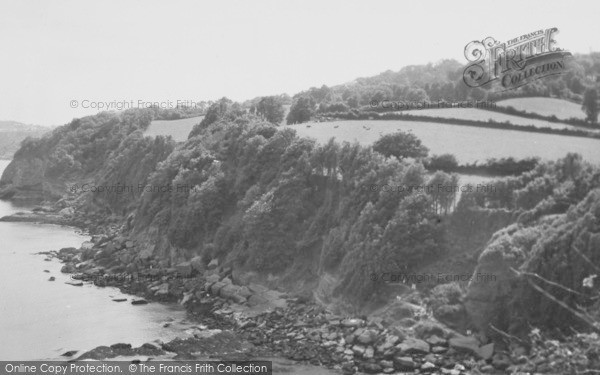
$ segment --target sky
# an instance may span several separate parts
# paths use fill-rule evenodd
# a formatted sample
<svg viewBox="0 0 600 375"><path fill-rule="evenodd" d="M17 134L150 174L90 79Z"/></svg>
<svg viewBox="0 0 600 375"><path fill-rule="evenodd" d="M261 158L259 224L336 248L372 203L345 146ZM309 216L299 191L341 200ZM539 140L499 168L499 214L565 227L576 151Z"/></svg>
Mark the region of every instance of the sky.
<svg viewBox="0 0 600 375"><path fill-rule="evenodd" d="M433 63L449 57L466 63L463 52L466 44L489 36L504 41L541 29L558 27L557 46L574 53L600 52L600 1L481 1L293 0L233 0L193 1L121 0L117 1L55 0L0 0L0 119L40 125L62 125L75 118L96 113L95 103L126 102L139 106L147 102L164 102L215 100L224 96L239 102L259 96L287 93L291 95L311 87L340 84L388 70L397 71L407 65Z"/></svg>

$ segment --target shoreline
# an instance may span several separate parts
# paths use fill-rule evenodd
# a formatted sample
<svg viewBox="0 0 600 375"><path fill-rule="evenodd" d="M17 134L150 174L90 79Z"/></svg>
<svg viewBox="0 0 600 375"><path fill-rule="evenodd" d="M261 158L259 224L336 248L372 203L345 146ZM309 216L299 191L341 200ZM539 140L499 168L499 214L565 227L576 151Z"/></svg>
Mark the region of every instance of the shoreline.
<svg viewBox="0 0 600 375"><path fill-rule="evenodd" d="M489 372L496 370L492 365L493 344L481 345L476 338L463 336L439 324L424 320L418 333L389 326L382 320L370 320L365 317L343 316L333 314L319 304L253 283L246 284L234 276L232 268L220 266L216 259L205 265L198 257L170 268L153 268L152 263L134 265L132 260L138 244L120 234L116 230L85 225L86 221L44 210L32 215L12 215L0 221L59 223L90 233L92 240L84 243L79 247L39 253L60 260L63 264L61 272L69 274L76 285L91 283L99 287L116 287L123 293L141 298L113 303L178 303L184 307L198 328L190 338L179 338L166 343L148 343L136 348L124 343L98 347L69 360L99 359L138 356L170 356L174 359L197 359L207 356L219 356L225 359L242 359L276 357L350 374L359 372L374 373L395 373L401 371L464 373L476 368ZM507 367L507 363L495 365Z"/></svg>
<svg viewBox="0 0 600 375"><path fill-rule="evenodd" d="M124 228L101 221L98 225L89 218L73 210L55 209L37 206L32 214L14 214L0 218L2 222L37 222L66 225L89 235L91 239L80 246L38 253L62 261L62 273L71 274L71 285L80 286L89 282L98 287L116 287L123 293L140 299L115 300L111 303L178 303L184 307L194 326L192 337L175 339L166 343L158 340L134 348L129 343L115 343L109 346L100 346L81 354L76 350L62 354L70 361L122 358L149 358L166 357L175 360L190 360L208 358L239 360L262 358L281 358L294 362L291 366L317 366L321 369L345 374L366 373L431 373L435 374L502 373L535 369L542 373L550 369L547 363L534 364L529 360L517 359L515 352L496 348L494 343L486 343L473 336L465 336L426 316L399 320L410 323L405 326L382 318L334 314L316 302L248 282L231 268L220 265L216 258L207 263L200 256L168 268L145 252L141 245L128 237ZM403 307L412 303L425 304L418 295L407 295Z"/></svg>

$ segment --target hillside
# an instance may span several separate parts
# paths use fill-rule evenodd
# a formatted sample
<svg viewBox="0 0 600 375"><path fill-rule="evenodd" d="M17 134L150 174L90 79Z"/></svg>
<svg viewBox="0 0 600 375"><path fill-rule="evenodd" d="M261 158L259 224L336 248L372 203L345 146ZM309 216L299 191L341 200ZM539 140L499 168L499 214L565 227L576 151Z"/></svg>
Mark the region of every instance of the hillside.
<svg viewBox="0 0 600 375"><path fill-rule="evenodd" d="M396 71L388 71L376 76L357 79L349 83L330 87L324 85L319 88L314 87L294 95L292 105L287 120L288 124L307 122L319 115L324 116L331 113L349 112L353 110L368 111L381 105L382 101L387 100L392 102L411 103L433 102L486 101L496 102L506 99L525 97L554 97L576 103L582 103L584 91L588 88L598 88L596 77L600 76L600 53L593 53L586 55L576 55L567 61L566 70L563 74L553 76L523 86L515 90L506 91L499 87L468 88L463 81L464 65L454 60L443 60L433 64L408 66ZM569 113L575 111L569 108Z"/></svg>
<svg viewBox="0 0 600 375"><path fill-rule="evenodd" d="M152 121L144 133L144 135L153 137L158 136L170 136L177 142L181 142L187 140L189 134L195 125L199 124L203 120L203 116L198 116L184 119L172 120L156 120Z"/></svg>
<svg viewBox="0 0 600 375"><path fill-rule="evenodd" d="M443 108L439 109L434 109L414 110L407 113L422 116L461 119L467 120L486 121L492 120L498 122L507 122L516 125L520 125L524 126L531 125L542 128L547 127L559 129L566 128L574 129L574 126L564 123L557 123L535 119L531 119L519 116L511 115L489 111L483 109L469 108ZM579 111L583 116L583 113L580 108ZM523 100L521 99L510 99L513 100Z"/></svg>
<svg viewBox="0 0 600 375"><path fill-rule="evenodd" d="M430 150L432 154L453 154L462 163L482 162L490 158L500 158L513 157L519 159L531 157L538 157L544 160L553 160L570 152L575 152L581 154L585 160L596 163L600 163L600 140L574 137L567 137L559 135L522 132L511 130L491 129L415 121L379 120L342 120L327 122L310 122L298 125L287 125L287 127L295 130L299 135L316 139L320 144L325 144L332 138L339 142L358 142L363 145L368 146L384 135L400 131L409 131L419 137ZM491 117L497 113L489 112Z"/></svg>
<svg viewBox="0 0 600 375"><path fill-rule="evenodd" d="M491 338L506 352L540 344L529 336L534 326L556 339L572 334L571 330L592 331L599 312L597 287L589 279L599 266L597 250L600 214L600 159L598 139L451 123L402 120L373 120L324 122L279 126L284 104L276 96L244 105L224 98L211 105L202 117L187 118L155 108L108 112L75 120L39 138L24 141L0 179L0 198L39 203L65 222L79 226L106 240L86 265L98 264L108 274L147 272L153 276L202 268L218 288L223 278L240 285L257 284L281 291L298 301L313 299L340 315L370 315L400 335L418 332L423 325L442 322L447 328L464 333L476 329L483 345ZM350 83L345 100L343 88L320 88L296 95L287 117L300 116L305 123L318 114L345 113L370 117L368 109L345 110L346 104L368 99L372 88L395 87L403 98L427 94L438 81L451 80L459 66L449 60L435 66L413 67ZM459 175L429 169L432 153L452 153L441 160L465 163L496 157L542 157L515 175L486 181L486 189L460 183ZM159 282L141 286L149 294L182 301L192 298L201 310L205 291L180 278L171 284ZM427 275L438 275L432 282L388 282L381 275ZM467 193L457 194L458 186L469 188ZM452 281L457 275L471 281ZM364 89L360 100L352 95ZM480 281L479 275L494 276ZM396 137L379 137L392 132Z"/></svg>
<svg viewBox="0 0 600 375"><path fill-rule="evenodd" d="M555 116L559 119L565 120L573 118L580 119L585 119L585 115L581 108L581 105L570 101L555 98L539 97L527 97L525 98L515 98L498 101L496 104L502 107L512 107L520 111L524 111L532 113L536 113L545 116Z"/></svg>
<svg viewBox="0 0 600 375"><path fill-rule="evenodd" d="M39 137L52 129L50 128L39 126L22 124L22 123L11 121L0 121L0 159L11 159L16 151L19 149L23 140L28 137Z"/></svg>

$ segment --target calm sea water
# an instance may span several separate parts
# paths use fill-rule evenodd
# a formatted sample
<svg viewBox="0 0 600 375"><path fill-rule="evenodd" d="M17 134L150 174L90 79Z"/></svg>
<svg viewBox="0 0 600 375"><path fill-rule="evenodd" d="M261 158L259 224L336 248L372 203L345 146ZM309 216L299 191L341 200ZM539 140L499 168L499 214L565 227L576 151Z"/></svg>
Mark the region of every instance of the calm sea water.
<svg viewBox="0 0 600 375"><path fill-rule="evenodd" d="M120 342L130 343L135 346L157 339L169 340L183 334L183 329L163 328L165 321L174 319L177 323L185 319L185 312L179 307L153 303L136 307L127 302L118 303L111 301L112 297L123 296L116 288L98 288L91 285L76 287L65 284L70 276L59 273L62 265L56 260L45 262L45 256L34 254L41 251L56 250L65 247L79 247L88 237L77 234L73 228L27 223L0 223L0 360L56 359L67 350L88 350L100 345L109 345ZM24 210L13 206L9 202L0 201L0 217ZM9 162L0 161L0 174ZM47 281L53 275L57 281Z"/></svg>

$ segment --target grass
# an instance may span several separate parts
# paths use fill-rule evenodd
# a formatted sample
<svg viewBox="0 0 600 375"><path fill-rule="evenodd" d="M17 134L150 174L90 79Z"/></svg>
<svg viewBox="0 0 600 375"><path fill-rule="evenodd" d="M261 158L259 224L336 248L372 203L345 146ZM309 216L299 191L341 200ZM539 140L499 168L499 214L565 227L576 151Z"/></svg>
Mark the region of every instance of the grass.
<svg viewBox="0 0 600 375"><path fill-rule="evenodd" d="M537 119L530 119L522 117L500 113L488 111L482 109L470 108L442 108L440 109L434 109L414 110L407 112L407 113L417 116L437 117L479 121L484 121L493 120L497 122L504 122L508 121L512 124L522 126L532 125L538 127L546 127L558 129L568 128L569 129L575 129L577 128L569 124L555 123Z"/></svg>
<svg viewBox="0 0 600 375"><path fill-rule="evenodd" d="M194 126L195 125L201 122L204 116L175 120L156 120L152 122L146 131L144 135L153 137L161 135L164 136L171 136L175 141L180 142L187 140L189 134Z"/></svg>
<svg viewBox="0 0 600 375"><path fill-rule="evenodd" d="M570 118L585 119L585 115L581 108L580 104L573 103L565 100L553 98L539 97L532 97L528 98L518 98L503 100L497 103L498 106L506 107L511 106L518 110L539 114L545 116L555 116L559 119L568 119Z"/></svg>
<svg viewBox="0 0 600 375"><path fill-rule="evenodd" d="M589 162L600 163L600 140L549 134L532 133L510 130L492 129L424 122L391 120L387 121L379 120L366 121L358 120L344 121L287 125L297 131L299 135L314 138L319 142L324 143L334 136L339 141L358 142L362 144L371 144L382 135L400 131L410 131L422 140L425 146L430 149L430 154L440 154L447 153L454 154L460 163L471 163L477 161L481 162L490 158L512 157L518 159L529 157L539 157L546 160L555 160L571 152L579 153Z"/></svg>

